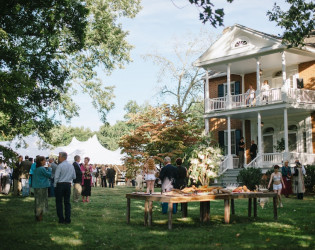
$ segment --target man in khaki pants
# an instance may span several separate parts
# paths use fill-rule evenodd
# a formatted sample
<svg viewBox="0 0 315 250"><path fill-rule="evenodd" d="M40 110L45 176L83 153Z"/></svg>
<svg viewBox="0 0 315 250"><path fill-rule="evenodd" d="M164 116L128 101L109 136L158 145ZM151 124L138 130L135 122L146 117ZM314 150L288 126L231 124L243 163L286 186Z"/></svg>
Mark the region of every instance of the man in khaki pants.
<svg viewBox="0 0 315 250"><path fill-rule="evenodd" d="M73 165L75 170L76 175L76 179L73 180L74 184L73 189L73 200L74 202L78 202L81 196L82 188L81 184L82 182L82 174L79 163L80 163L80 157L81 156L77 155L74 157L74 161Z"/></svg>

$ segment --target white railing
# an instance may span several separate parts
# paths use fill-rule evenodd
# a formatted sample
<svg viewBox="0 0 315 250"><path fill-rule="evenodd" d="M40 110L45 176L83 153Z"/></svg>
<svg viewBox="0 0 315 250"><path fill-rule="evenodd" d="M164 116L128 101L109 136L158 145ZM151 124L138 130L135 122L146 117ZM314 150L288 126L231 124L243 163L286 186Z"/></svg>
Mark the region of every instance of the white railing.
<svg viewBox="0 0 315 250"><path fill-rule="evenodd" d="M219 175L222 175L228 168L228 158L226 155L220 165L219 171Z"/></svg>
<svg viewBox="0 0 315 250"><path fill-rule="evenodd" d="M258 156L255 158L248 164L246 165L245 163L245 168L256 168L258 166L258 162L261 158L261 156Z"/></svg>
<svg viewBox="0 0 315 250"><path fill-rule="evenodd" d="M263 165L269 164L273 165L277 164L281 164L282 162L283 157L282 153L264 153L262 156Z"/></svg>
<svg viewBox="0 0 315 250"><path fill-rule="evenodd" d="M311 104L315 103L315 90L295 89L291 89L293 88L288 89L287 96L282 92L282 88L275 88L265 91L256 91L255 98L252 103L249 103L248 94L244 93L245 94L235 95L231 96L231 104L229 108L227 97L211 98L206 98L207 106L205 112L209 112L221 110L233 109L246 107L251 106L262 106L268 104L272 104L285 101L289 101L293 103L307 103ZM259 102L256 101L259 100Z"/></svg>
<svg viewBox="0 0 315 250"><path fill-rule="evenodd" d="M303 165L305 165L309 164L310 165L314 165L315 163L315 154L299 153L295 152L291 152L290 155L290 160L289 158L290 164L293 164L297 158Z"/></svg>
<svg viewBox="0 0 315 250"><path fill-rule="evenodd" d="M315 103L315 91L311 90L301 89L294 89L290 88L289 90L288 88L288 97L291 102L304 103Z"/></svg>

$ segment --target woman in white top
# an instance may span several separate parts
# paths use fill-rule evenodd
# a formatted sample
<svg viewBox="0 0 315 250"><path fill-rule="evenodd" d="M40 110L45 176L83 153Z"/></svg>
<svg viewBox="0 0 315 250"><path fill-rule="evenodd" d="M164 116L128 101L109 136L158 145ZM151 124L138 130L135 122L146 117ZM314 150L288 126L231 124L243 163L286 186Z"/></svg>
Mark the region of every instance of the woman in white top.
<svg viewBox="0 0 315 250"><path fill-rule="evenodd" d="M145 178L147 185L147 193L154 193L154 185L156 177L155 176L156 170L155 163L153 158L149 158L147 161L147 163L145 165L145 172L146 176Z"/></svg>
<svg viewBox="0 0 315 250"><path fill-rule="evenodd" d="M251 83L249 86L249 88L246 93L247 97L246 98L246 104L252 106L254 105L255 94L255 90L252 85Z"/></svg>
<svg viewBox="0 0 315 250"><path fill-rule="evenodd" d="M268 99L270 87L268 83L268 80L265 80L263 83L262 88L261 86L261 91L263 96L262 100L264 101L265 99L267 105L268 103Z"/></svg>
<svg viewBox="0 0 315 250"><path fill-rule="evenodd" d="M274 171L271 175L270 180L268 185L268 189L269 189L272 181L273 181L273 188L274 192L278 194L277 205L280 203L280 207L283 207L281 200L281 193L282 187L285 188L285 186L284 181L283 181L281 172L279 172L279 166L277 165L274 166Z"/></svg>

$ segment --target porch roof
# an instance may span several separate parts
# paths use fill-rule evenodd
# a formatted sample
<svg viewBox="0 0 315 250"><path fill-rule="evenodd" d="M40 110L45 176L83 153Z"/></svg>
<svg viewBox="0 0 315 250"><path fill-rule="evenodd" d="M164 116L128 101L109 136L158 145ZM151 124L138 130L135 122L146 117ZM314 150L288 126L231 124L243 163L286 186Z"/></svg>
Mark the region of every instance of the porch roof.
<svg viewBox="0 0 315 250"><path fill-rule="evenodd" d="M226 29L228 29L216 42L212 44L210 48L194 62L195 66L213 70L219 72L226 72L226 64L231 63L231 74L244 74L254 72L256 71L256 58L260 57L261 68L265 70L281 70L281 53L278 52L286 51L286 66L294 65L313 60L315 60L315 50L313 47L307 46L302 49L292 48L287 48L287 46L282 44L282 40L274 36L270 35L237 24Z"/></svg>

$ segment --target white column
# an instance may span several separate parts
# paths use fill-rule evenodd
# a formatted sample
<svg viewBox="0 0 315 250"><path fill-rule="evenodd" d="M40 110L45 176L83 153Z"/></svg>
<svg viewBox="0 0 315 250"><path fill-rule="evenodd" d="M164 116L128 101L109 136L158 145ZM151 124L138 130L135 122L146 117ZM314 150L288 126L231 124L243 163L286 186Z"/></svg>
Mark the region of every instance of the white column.
<svg viewBox="0 0 315 250"><path fill-rule="evenodd" d="M283 85L286 89L287 88L286 79L287 78L286 75L286 61L285 56L285 52L284 50L281 54L282 68L282 75Z"/></svg>
<svg viewBox="0 0 315 250"><path fill-rule="evenodd" d="M258 156L262 155L263 151L262 153L262 138L261 123L261 116L260 112L258 112L257 121L257 126L258 142L257 141L258 149Z"/></svg>
<svg viewBox="0 0 315 250"><path fill-rule="evenodd" d="M209 85L209 78L208 71L206 68L206 75L204 91L204 103L205 113L209 112L210 111L209 108L209 103L208 99L210 98Z"/></svg>
<svg viewBox="0 0 315 250"><path fill-rule="evenodd" d="M283 156L283 160L287 160L289 159L289 155L288 138L288 121L287 108L285 108L284 111L284 137L285 147L285 151Z"/></svg>
<svg viewBox="0 0 315 250"><path fill-rule="evenodd" d="M260 58L258 58L260 57L256 58L256 87L257 85L256 94L256 104L259 105L260 99L259 97L260 93Z"/></svg>
<svg viewBox="0 0 315 250"><path fill-rule="evenodd" d="M227 118L228 135L228 168L233 168L233 163L231 151L231 120L229 115Z"/></svg>
<svg viewBox="0 0 315 250"><path fill-rule="evenodd" d="M210 130L209 125L209 118L206 118L204 119L205 123L205 130L204 131L205 135L208 135L209 133L209 128Z"/></svg>
<svg viewBox="0 0 315 250"><path fill-rule="evenodd" d="M245 121L243 118L242 123L242 135L244 138L245 145L246 145L246 143L247 139L248 139L250 138L246 138L245 127ZM246 154L246 148L245 146L244 152L244 163L247 164L246 157L247 159ZM238 143L237 141L236 143Z"/></svg>
<svg viewBox="0 0 315 250"><path fill-rule="evenodd" d="M230 83L231 85L230 73L231 75L230 70L230 68L231 64L227 64L227 103L228 109L230 109L232 105L231 100L231 90Z"/></svg>

